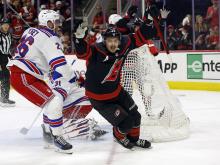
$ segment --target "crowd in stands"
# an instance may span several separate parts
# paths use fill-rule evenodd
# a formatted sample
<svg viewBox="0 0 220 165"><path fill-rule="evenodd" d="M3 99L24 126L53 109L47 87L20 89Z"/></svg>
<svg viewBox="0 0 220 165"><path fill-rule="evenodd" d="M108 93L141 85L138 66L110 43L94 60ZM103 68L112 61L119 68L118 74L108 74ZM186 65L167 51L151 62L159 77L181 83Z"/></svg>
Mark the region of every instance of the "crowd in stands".
<svg viewBox="0 0 220 165"><path fill-rule="evenodd" d="M11 32L13 37L14 43L15 46L20 39L25 29L29 27L29 26L33 27L37 26L37 7L36 0L34 4L33 4L31 0L10 0L9 3L13 10L9 8L7 10L7 18L10 19L11 25ZM70 0L54 1L56 0L41 0L40 9L40 10L45 9L51 9L57 11L61 16L62 28L59 29L59 35L64 46L64 52L68 54L72 52L71 47L70 38L71 28L70 23L71 25L71 17ZM3 10L1 10L1 17L3 17ZM3 4L2 3L0 8L4 9L3 8ZM12 11L15 10L16 12Z"/></svg>
<svg viewBox="0 0 220 165"><path fill-rule="evenodd" d="M218 0L210 0L212 3L212 5L208 7L206 15L195 15L195 45L197 50L220 50L219 41L219 25L218 4ZM7 16L11 21L11 30L15 45L19 40L24 30L30 26L34 27L37 26L37 5L35 0L33 5L32 0L8 0L13 9L19 14L19 16L13 11L11 9L7 9ZM193 49L193 37L192 16L187 14L179 25L173 25L171 24L167 26L167 43L170 50L189 50ZM40 10L45 9L51 9L56 11L61 14L62 28L59 29L58 33L61 38L62 42L64 46L64 51L67 55L72 52L71 45L71 17L70 0L40 0ZM93 25L92 27L96 32L105 27L104 24L107 20L107 13L103 13L103 10L99 4L96 8L96 14L92 21ZM1 9L0 18L4 17L3 16L3 5L0 0L0 11ZM85 1L75 0L74 3L82 3ZM26 23L22 20L23 18Z"/></svg>
<svg viewBox="0 0 220 165"><path fill-rule="evenodd" d="M195 46L196 50L218 50L220 49L219 40L219 29L218 0L211 0L212 4L212 5L208 7L206 14L207 15L199 15L199 14L195 16L195 26L194 24L195 32ZM168 47L172 50L191 50L193 45L192 46L193 40L192 19L192 15L186 15L186 16L183 20L180 26L175 28L173 25L168 25L167 30L167 39Z"/></svg>

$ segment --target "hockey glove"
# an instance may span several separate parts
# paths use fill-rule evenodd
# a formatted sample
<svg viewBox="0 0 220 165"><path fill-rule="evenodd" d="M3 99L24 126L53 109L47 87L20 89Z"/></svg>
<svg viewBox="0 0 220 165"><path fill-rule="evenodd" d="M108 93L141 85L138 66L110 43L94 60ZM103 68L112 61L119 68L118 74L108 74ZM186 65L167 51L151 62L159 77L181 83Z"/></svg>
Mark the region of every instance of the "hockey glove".
<svg viewBox="0 0 220 165"><path fill-rule="evenodd" d="M84 26L81 24L80 24L77 29L75 33L74 33L76 38L78 39L82 39L86 36L87 30L88 28Z"/></svg>
<svg viewBox="0 0 220 165"><path fill-rule="evenodd" d="M77 79L77 83L80 88L85 86L85 79L80 75L81 76Z"/></svg>
<svg viewBox="0 0 220 165"><path fill-rule="evenodd" d="M160 9L160 14L162 19L166 19L168 16L170 12L169 10L164 9Z"/></svg>
<svg viewBox="0 0 220 165"><path fill-rule="evenodd" d="M152 40L147 40L146 43L148 47L150 52L153 56L157 56L159 53L158 49L157 48L154 44Z"/></svg>
<svg viewBox="0 0 220 165"><path fill-rule="evenodd" d="M136 16L138 9L138 7L134 5L132 5L128 10L127 14L130 18L134 18Z"/></svg>
<svg viewBox="0 0 220 165"><path fill-rule="evenodd" d="M144 15L147 21L150 22L148 21L153 21L153 18L158 18L160 14L160 13L156 6L154 5L147 7L145 11L145 14Z"/></svg>

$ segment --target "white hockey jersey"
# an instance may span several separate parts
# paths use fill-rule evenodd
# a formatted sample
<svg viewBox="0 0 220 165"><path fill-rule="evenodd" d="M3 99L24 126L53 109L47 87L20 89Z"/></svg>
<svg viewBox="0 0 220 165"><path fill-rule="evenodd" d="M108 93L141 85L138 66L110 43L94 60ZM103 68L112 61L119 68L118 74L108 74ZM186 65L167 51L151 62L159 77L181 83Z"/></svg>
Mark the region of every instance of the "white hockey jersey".
<svg viewBox="0 0 220 165"><path fill-rule="evenodd" d="M16 65L18 67L37 78L43 80L48 77L51 72L53 81L59 80L64 85L62 85L65 92L69 93L70 84L68 84L69 82L74 83L76 78L76 76L73 72L70 67L67 63L64 55L62 50L63 46L58 36L51 30L47 28L28 28L23 34L19 45L17 46L14 59L9 62L8 66Z"/></svg>

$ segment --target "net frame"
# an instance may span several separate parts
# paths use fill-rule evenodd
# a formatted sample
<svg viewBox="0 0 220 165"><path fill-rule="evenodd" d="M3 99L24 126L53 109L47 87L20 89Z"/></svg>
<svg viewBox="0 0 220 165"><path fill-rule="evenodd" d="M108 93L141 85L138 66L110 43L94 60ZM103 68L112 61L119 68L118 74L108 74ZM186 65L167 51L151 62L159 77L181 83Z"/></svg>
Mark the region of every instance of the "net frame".
<svg viewBox="0 0 220 165"><path fill-rule="evenodd" d="M126 91L127 90L129 94L133 96L135 102L139 102L137 100L137 95L142 102L138 104L139 110L142 116L141 129L141 137L149 140L153 142L164 142L184 139L189 137L190 133L189 124L189 119L182 110L180 102L178 100L171 92L153 55L151 54L147 45L142 46L142 47L132 50L128 55L123 66L121 74L122 76L121 83Z"/></svg>

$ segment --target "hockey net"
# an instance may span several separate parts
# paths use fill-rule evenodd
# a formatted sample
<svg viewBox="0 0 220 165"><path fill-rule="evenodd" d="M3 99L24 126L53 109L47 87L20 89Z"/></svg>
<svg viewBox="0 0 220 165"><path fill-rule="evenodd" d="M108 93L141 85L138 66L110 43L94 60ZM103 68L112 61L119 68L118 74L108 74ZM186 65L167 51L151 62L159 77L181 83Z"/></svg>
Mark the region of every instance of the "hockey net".
<svg viewBox="0 0 220 165"><path fill-rule="evenodd" d="M162 142L178 140L184 139L189 136L189 119L181 109L181 105L177 98L172 94L170 90L154 57L150 53L148 47L145 45L130 52L125 62L124 66L122 70L122 78L121 82L124 87L133 97L139 108L139 112L140 112L142 116L141 129L141 137L152 141L153 142Z"/></svg>

